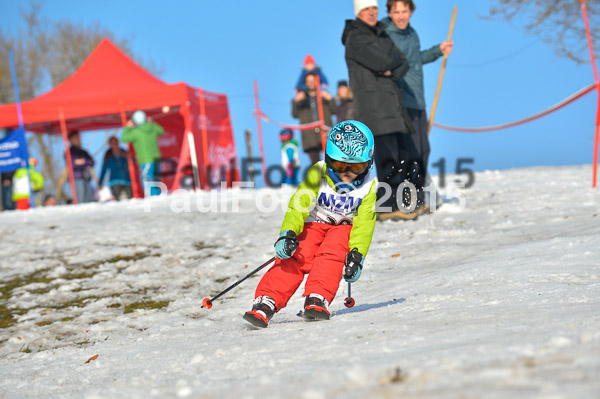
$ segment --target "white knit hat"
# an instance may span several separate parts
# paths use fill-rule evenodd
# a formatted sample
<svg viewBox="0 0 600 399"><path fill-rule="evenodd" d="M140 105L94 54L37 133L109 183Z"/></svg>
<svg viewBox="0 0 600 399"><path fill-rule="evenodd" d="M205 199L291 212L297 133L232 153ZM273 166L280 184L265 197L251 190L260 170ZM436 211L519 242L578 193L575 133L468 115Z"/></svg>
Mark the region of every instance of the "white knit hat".
<svg viewBox="0 0 600 399"><path fill-rule="evenodd" d="M378 7L378 1L376 0L354 0L354 10L355 16L359 16L357 15L364 9L373 6Z"/></svg>

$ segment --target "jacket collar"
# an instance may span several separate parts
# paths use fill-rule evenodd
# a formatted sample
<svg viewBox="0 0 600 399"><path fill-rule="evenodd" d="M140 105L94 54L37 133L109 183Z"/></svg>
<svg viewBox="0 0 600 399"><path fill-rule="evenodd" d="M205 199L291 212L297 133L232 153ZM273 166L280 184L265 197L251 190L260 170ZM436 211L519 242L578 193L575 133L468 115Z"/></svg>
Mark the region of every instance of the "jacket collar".
<svg viewBox="0 0 600 399"><path fill-rule="evenodd" d="M346 24L342 38L343 44L345 41L345 39L350 30L356 29L360 31L369 31L379 36L385 32L385 25L378 21L376 25L373 27L358 19L352 20L346 20Z"/></svg>

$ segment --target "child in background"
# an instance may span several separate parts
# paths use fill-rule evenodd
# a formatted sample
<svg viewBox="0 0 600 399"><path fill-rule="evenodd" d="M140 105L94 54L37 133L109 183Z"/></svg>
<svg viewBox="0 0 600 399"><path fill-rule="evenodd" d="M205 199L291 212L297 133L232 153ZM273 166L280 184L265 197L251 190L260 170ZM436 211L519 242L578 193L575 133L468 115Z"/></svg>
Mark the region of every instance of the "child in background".
<svg viewBox="0 0 600 399"><path fill-rule="evenodd" d="M292 138L295 136L293 131L289 129L283 129L279 134L281 144L282 166L285 172L284 184L297 185L299 184L298 179L298 172L300 168L300 164L298 146L298 142Z"/></svg>
<svg viewBox="0 0 600 399"><path fill-rule="evenodd" d="M314 58L309 54L304 58L304 65L298 80L295 88L296 92L301 91L309 91L304 82L304 79L307 74L311 72L319 76L321 87L324 91L328 85L328 81L326 77L319 66L316 66Z"/></svg>
<svg viewBox="0 0 600 399"><path fill-rule="evenodd" d="M326 321L330 316L328 305L334 299L342 277L349 282L355 282L360 277L364 259L369 249L375 224L375 211L377 180L370 170L373 162L373 135L368 127L358 121L347 121L336 125L328 135L325 158L311 167L305 179L290 200L275 248L277 259L274 264L265 274L256 289L252 310L246 312L243 318L255 326L265 328L274 314L284 308L307 274L304 293L304 318Z"/></svg>
<svg viewBox="0 0 600 399"><path fill-rule="evenodd" d="M27 168L24 167L17 169L13 177L13 191L12 198L16 205L16 209L21 210L26 210L30 208L30 192L34 193L42 190L44 183L44 179L43 175L35 170L35 166L37 165L37 160L34 158L29 158L29 174ZM30 177L31 179L31 186L30 183Z"/></svg>
<svg viewBox="0 0 600 399"><path fill-rule="evenodd" d="M128 200L133 197L131 182L128 165L127 152L125 149L121 148L118 138L114 136L109 139L110 148L106 152L103 158L103 164L99 180L99 187L102 189L103 181L108 171L109 179L109 186L113 196L118 202L124 194Z"/></svg>

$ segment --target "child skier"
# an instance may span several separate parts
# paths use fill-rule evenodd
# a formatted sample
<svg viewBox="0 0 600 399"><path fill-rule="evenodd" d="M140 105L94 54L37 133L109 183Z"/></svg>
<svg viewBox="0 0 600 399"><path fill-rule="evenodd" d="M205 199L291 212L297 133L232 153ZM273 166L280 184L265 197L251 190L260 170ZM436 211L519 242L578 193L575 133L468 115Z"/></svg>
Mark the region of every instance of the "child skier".
<svg viewBox="0 0 600 399"><path fill-rule="evenodd" d="M295 92L308 90L305 84L305 78L307 74L312 73L319 76L320 81L321 85L321 90L325 90L328 85L328 81L325 75L322 71L320 67L315 64L315 60L313 56L309 54L307 54L304 60L304 64L297 82L295 88Z"/></svg>
<svg viewBox="0 0 600 399"><path fill-rule="evenodd" d="M300 165L298 146L298 142L294 138L294 132L289 129L282 129L279 135L281 143L282 166L285 172L285 177L283 183L293 185L299 185L297 178Z"/></svg>
<svg viewBox="0 0 600 399"><path fill-rule="evenodd" d="M377 183L376 177L369 171L373 162L374 138L368 127L359 122L351 120L337 124L329 134L325 154L325 161L320 161L310 168L306 178L290 200L275 249L278 258L273 266L265 273L256 290L252 309L242 317L257 327L266 327L274 314L282 309L303 281L304 275L308 274L304 292L304 317L317 320L330 319L328 304L334 300L342 275L347 282L356 282L360 277L364 259L369 248L375 224L375 210Z"/></svg>

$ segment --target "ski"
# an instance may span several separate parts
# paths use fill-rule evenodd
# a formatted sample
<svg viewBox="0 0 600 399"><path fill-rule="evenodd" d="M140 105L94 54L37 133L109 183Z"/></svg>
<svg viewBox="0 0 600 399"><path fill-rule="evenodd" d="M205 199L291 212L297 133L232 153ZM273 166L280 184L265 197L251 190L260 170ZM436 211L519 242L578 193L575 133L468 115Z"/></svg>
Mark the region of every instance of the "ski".
<svg viewBox="0 0 600 399"><path fill-rule="evenodd" d="M330 318L329 314L327 318L323 317L323 316L322 312L318 312L316 316L314 311L311 312L310 310L306 311L302 310L300 310L296 315L301 318L306 319L304 320L310 321L329 320Z"/></svg>
<svg viewBox="0 0 600 399"><path fill-rule="evenodd" d="M266 328L268 325L268 320L262 315L256 311L249 311L244 314L243 319L247 321L253 325L254 326L260 328Z"/></svg>

